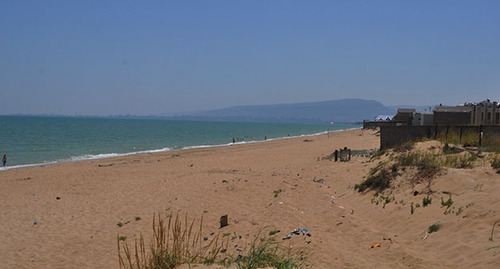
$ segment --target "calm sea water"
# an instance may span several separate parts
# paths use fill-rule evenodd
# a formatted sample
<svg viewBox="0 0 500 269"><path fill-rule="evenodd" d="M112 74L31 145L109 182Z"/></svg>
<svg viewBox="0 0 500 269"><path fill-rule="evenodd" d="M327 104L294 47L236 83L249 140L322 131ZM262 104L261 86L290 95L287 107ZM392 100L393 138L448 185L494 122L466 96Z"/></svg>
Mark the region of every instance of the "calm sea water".
<svg viewBox="0 0 500 269"><path fill-rule="evenodd" d="M166 151L196 147L219 146L231 144L233 139L238 143L247 143L273 139L321 133L328 131L356 128L361 126L346 124L324 125L292 124L216 122L182 121L175 121L156 119L81 118L62 117L0 116L0 156L7 154L7 168L18 167L48 163L83 160L148 152Z"/></svg>

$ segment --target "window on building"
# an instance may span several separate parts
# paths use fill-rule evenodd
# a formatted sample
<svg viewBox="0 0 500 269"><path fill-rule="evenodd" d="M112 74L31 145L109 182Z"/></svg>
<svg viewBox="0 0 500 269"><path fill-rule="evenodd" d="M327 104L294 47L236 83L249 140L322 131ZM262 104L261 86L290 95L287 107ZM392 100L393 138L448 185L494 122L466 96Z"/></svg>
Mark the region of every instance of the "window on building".
<svg viewBox="0 0 500 269"><path fill-rule="evenodd" d="M496 124L500 124L500 113L496 113Z"/></svg>

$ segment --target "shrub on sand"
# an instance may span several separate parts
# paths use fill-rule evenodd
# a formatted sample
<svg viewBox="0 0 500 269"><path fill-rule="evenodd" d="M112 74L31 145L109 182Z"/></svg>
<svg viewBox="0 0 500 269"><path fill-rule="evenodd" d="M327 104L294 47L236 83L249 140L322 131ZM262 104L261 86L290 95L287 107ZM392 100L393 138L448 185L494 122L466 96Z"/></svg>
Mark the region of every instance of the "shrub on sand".
<svg viewBox="0 0 500 269"><path fill-rule="evenodd" d="M215 260L215 258L220 252L224 245L224 241L219 241L219 237L214 238L207 246L202 246L202 237L201 229L203 221L200 221L200 227L198 231L193 230L195 221L188 224L187 215L183 222L177 214L175 218L170 214L166 224L164 219L159 216L153 218L153 238L147 250L142 233L139 240L135 242L135 246L133 255L126 242L118 240L118 252L120 268L135 268L139 269L160 268L175 268L182 264L202 262L208 260Z"/></svg>
<svg viewBox="0 0 500 269"><path fill-rule="evenodd" d="M259 232L251 243L246 256L239 255L235 261L237 268L242 269L267 268L276 268L283 269L302 268L306 267L306 259L297 253L293 253L290 248L283 247L273 236L265 237L261 237Z"/></svg>
<svg viewBox="0 0 500 269"><path fill-rule="evenodd" d="M134 250L130 249L127 242L123 240L123 236L117 235L118 247L118 255L120 268L155 269L176 268L183 264L207 264L218 263L226 266L233 264L238 268L248 269L269 267L276 268L306 268L306 259L300 254L282 246L273 236L261 237L259 232L244 253L236 258L230 256L227 252L230 236L224 237L220 241L218 235L207 244L203 245L202 228L203 218L200 222L199 229L194 228L195 220L189 223L186 216L183 221L177 214L174 218L171 213L166 221L159 216L153 218L153 240L147 247L141 234L139 241L135 241Z"/></svg>
<svg viewBox="0 0 500 269"><path fill-rule="evenodd" d="M497 172L500 172L500 156L498 155L497 155L491 159L490 163L492 168L497 170Z"/></svg>

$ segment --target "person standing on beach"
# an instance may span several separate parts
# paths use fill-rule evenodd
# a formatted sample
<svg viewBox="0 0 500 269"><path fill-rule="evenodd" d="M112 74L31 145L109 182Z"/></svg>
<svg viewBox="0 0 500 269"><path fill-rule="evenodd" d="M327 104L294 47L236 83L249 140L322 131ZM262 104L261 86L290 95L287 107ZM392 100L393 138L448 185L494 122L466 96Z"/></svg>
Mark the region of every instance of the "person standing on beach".
<svg viewBox="0 0 500 269"><path fill-rule="evenodd" d="M3 163L4 168L6 166L7 158L6 154L4 154L2 161Z"/></svg>

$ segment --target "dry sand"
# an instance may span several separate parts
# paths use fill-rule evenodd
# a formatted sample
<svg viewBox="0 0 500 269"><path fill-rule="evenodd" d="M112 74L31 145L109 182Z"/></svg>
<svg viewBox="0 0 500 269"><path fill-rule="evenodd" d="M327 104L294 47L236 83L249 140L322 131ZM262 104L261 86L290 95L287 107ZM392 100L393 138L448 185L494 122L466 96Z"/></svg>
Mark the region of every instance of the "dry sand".
<svg viewBox="0 0 500 269"><path fill-rule="evenodd" d="M140 155L9 170L0 173L0 268L118 268L117 245L116 240L117 234L126 236L130 243L141 234L151 234L152 217L156 213L179 212L193 218L204 217L203 233L229 233L243 236L232 241L230 247L242 248L263 226L281 230L280 237L296 228L308 227L311 237L297 236L282 242L307 252L316 268L500 268L500 230L489 240L494 221L500 220L500 177L488 164L472 169L450 169L433 181L432 204L425 208L416 208L414 215L410 214L410 202L422 203L423 193L413 197L413 191L420 186L395 189L394 195L398 203L392 202L386 205L372 203L373 193L360 194L352 189L377 163L363 157L355 157L349 162L337 163L321 158L346 145L352 149L373 149L379 147L379 138L371 131L354 130L304 138L295 138L251 144ZM464 212L445 215L440 203L441 197L448 197L447 192L452 194L456 213L461 207ZM422 240L428 227L435 223L442 224L441 229ZM225 214L229 215L229 226L219 229L219 217ZM376 243L381 243L381 247L370 249ZM282 190L275 198L274 191ZM324 179L324 184L314 181Z"/></svg>

